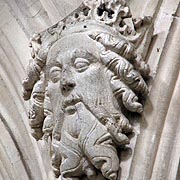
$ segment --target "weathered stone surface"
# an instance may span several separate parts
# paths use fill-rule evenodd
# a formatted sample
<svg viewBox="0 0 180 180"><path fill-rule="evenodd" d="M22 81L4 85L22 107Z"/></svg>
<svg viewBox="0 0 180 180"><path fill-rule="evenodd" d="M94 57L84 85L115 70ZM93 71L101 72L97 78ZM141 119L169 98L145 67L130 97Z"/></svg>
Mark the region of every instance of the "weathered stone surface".
<svg viewBox="0 0 180 180"><path fill-rule="evenodd" d="M77 25L84 17L82 12L78 19L77 15L82 9L76 10L77 14L68 15L81 5L82 0L72 0L68 1L62 0L18 0L14 1L8 0L0 0L0 8L0 90L0 122L1 126L0 147L0 179L54 180L52 169L57 177L61 166L65 163L64 159L71 149L80 150L79 157L83 157L80 164L84 164L76 171L85 174L89 174L89 179L93 179L94 171L98 180L103 179L106 174L101 172L101 164L94 165L98 162L102 162L104 157L96 161L92 161L92 155L96 155L99 151L90 151L89 149L97 148L97 144L114 150L109 162L114 159L113 163L114 172L119 169L117 180L121 179L125 180L178 180L180 172L179 162L180 154L180 135L178 130L180 126L179 115L180 111L179 98L179 31L179 0L147 0L143 1L137 0L127 0L132 16L124 19L125 24L120 23L120 27L115 23L116 13L111 18L112 13L118 10L117 6L110 8L106 5L91 13L91 17L97 21L92 29L87 22L85 28L77 27ZM150 65L150 77L148 81L150 93L146 101L140 97L136 106L132 99L141 96L142 92L136 94L141 89L134 89L123 76L124 68L117 69L123 63L129 62L144 78L149 73L144 73L143 68L129 59L143 62L143 67L148 67L146 63ZM36 67L36 72L29 75L31 83L27 85L27 90L33 90L27 99L31 96L29 116L30 127L27 118L29 104L22 101L21 84L29 58L28 40L31 36L32 62L29 69ZM55 52L60 57L57 62L61 64L64 71L63 76L66 81L73 80L72 84L76 84L72 89L66 86L67 93L63 93L61 77L57 78L60 69L56 67L56 62L52 56ZM129 44L132 39L128 34L130 26L132 35L146 32L140 42L133 49ZM132 133L128 133L115 125L124 121L124 116L129 129L133 128ZM104 131L109 141L97 141L92 144ZM68 49L77 55L75 63L71 64L68 56L72 55ZM117 88L124 89L120 98L113 93ZM88 129L92 124L97 126L91 134L87 135ZM30 131L38 139L42 137L47 141L41 140L37 142L30 136ZM118 140L122 141L124 137L130 144L119 145ZM127 38L127 47L123 49L129 53L120 50L125 42L123 37ZM139 115L133 111L141 111L142 106L138 103L142 103L145 108L144 112ZM98 28L102 20L106 20L106 28ZM111 153L100 151L102 155L108 157ZM118 60L107 66L112 57ZM74 93L78 96L65 97L68 93ZM86 6L92 7L92 1L87 1ZM145 25L146 20L152 20L151 25ZM110 170L111 179L117 175ZM77 142L69 144L69 137ZM62 142L65 142L66 151L63 151ZM44 64L39 63L38 59L45 60ZM69 167L74 165L75 161L70 161ZM86 144L81 145L84 139L88 140ZM115 36L111 30L119 31ZM137 54L138 58L134 58L134 49ZM103 10L104 16L98 16ZM88 62L84 57L88 53ZM73 103L71 98L78 100ZM75 36L74 31L79 28ZM124 9L128 15L127 7ZM119 78L114 78L114 73ZM131 71L131 65L127 70ZM132 98L127 101L126 97ZM52 161L48 160L51 155ZM64 66L68 67L70 73ZM58 23L62 18L66 18ZM40 54L39 49L43 49ZM120 162L117 167L116 162ZM93 138L87 139L86 136ZM76 158L77 162L81 159ZM94 8L99 6L95 4ZM69 159L75 156L71 155ZM35 36L31 35L36 32ZM112 123L111 127L108 122ZM150 16L152 19L146 18Z"/></svg>
<svg viewBox="0 0 180 180"><path fill-rule="evenodd" d="M37 140L43 137L48 141L49 135L52 140L52 163L56 178L61 174L60 179L105 179L116 180L120 178L120 153L123 148L127 148L130 141L130 137L133 133L133 127L130 123L126 115L130 112L143 113L143 106L139 101L139 97L143 98L149 93L148 88L143 78L147 78L150 72L149 67L143 60L142 56L143 48L139 48L144 38L146 38L145 34L151 22L151 17L144 17L137 19L133 19L130 10L125 1L84 1L80 8L52 27L41 33L33 36L30 43L32 59L29 64L27 70L27 76L23 81L23 96L25 100L31 99L31 104L29 115L32 136Z"/></svg>

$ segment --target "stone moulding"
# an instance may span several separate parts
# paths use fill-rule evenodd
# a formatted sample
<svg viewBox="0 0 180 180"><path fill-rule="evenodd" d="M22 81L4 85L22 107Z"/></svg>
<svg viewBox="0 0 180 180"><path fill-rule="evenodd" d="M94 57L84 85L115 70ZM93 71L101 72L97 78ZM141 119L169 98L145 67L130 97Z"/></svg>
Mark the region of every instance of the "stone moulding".
<svg viewBox="0 0 180 180"><path fill-rule="evenodd" d="M145 81L148 77L150 71L149 67L142 58L142 51L141 42L144 40L146 31L151 23L151 17L142 17L138 19L134 19L125 0L86 0L80 7L67 17L53 26L42 32L34 35L30 41L31 52L32 57L27 68L27 76L23 81L23 94L24 100L30 100L29 120L32 136L37 140L50 138L52 149L52 166L56 177L62 180L76 180L80 179L99 180L103 179L116 180L120 178L120 155L121 149L130 143L130 137L134 129L127 117L128 113L143 113L143 106L140 100L148 95L148 87Z"/></svg>

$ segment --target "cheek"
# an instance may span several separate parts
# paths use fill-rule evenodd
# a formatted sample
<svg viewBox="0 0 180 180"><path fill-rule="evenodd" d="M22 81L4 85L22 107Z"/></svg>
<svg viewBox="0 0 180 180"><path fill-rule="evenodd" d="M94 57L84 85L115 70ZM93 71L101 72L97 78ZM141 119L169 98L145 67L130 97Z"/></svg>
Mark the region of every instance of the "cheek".
<svg viewBox="0 0 180 180"><path fill-rule="evenodd" d="M59 82L55 83L49 82L47 90L47 94L51 101L52 106L55 106L55 108L62 98L61 92L59 87L60 85L60 83Z"/></svg>
<svg viewBox="0 0 180 180"><path fill-rule="evenodd" d="M102 67L98 64L96 65L92 65L85 71L81 73L76 73L75 77L77 85L76 83L76 85L79 89L81 86L81 89L84 88L86 89L91 87L95 87L101 82L102 78L101 79L102 75L102 71L103 73Z"/></svg>
<svg viewBox="0 0 180 180"><path fill-rule="evenodd" d="M76 76L76 82L77 82L76 86L76 90L77 92L82 94L83 95L83 99L85 98L96 102L97 98L101 98L109 96L112 96L112 92L109 85L109 81L107 77L105 72L105 68L100 64L92 64L85 72L81 73L78 73Z"/></svg>

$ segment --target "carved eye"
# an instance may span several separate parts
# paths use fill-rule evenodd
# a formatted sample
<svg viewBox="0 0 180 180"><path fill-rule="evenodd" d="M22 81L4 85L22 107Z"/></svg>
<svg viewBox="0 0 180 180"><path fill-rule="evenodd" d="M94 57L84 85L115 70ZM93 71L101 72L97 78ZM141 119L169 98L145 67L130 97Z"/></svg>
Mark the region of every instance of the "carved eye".
<svg viewBox="0 0 180 180"><path fill-rule="evenodd" d="M58 67L52 67L50 70L50 78L53 83L57 83L60 79L60 75L61 69Z"/></svg>
<svg viewBox="0 0 180 180"><path fill-rule="evenodd" d="M74 63L75 68L80 72L83 72L84 71L89 67L90 63L87 59L81 58L76 58L75 62Z"/></svg>

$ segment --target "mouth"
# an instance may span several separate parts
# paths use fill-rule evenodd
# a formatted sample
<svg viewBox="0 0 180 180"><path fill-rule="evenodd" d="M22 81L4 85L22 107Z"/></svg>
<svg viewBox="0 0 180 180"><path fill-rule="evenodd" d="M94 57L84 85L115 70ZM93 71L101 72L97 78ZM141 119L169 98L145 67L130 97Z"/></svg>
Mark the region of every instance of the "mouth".
<svg viewBox="0 0 180 180"><path fill-rule="evenodd" d="M69 114L74 114L76 112L76 108L75 105L80 102L82 101L82 97L79 95L75 95L73 94L65 98L64 99L62 103L63 110Z"/></svg>

